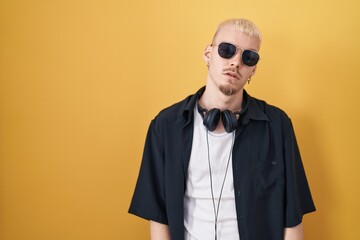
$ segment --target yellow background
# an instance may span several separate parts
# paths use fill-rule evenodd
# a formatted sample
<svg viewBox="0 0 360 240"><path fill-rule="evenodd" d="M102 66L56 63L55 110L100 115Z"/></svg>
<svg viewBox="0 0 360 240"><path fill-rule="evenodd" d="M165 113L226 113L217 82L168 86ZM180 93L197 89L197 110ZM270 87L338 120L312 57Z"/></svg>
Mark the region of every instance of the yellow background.
<svg viewBox="0 0 360 240"><path fill-rule="evenodd" d="M149 122L159 110L194 92L205 83L206 67L201 55L220 21L232 17L251 18L263 32L263 42L257 74L246 88L250 94L284 109L292 118L312 192L318 211L304 217L306 239L335 240L360 239L359 217L360 189L359 185L360 85L360 0L244 1L184 0L180 1L158 0L127 1L115 0L0 0L0 240L81 240L148 239L148 223L127 213L139 168L145 136Z"/></svg>

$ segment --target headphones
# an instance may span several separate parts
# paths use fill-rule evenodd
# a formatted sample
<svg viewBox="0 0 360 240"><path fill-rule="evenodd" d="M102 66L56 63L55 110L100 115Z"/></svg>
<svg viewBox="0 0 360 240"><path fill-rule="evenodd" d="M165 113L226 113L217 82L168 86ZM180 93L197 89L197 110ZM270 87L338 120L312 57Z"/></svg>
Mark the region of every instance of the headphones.
<svg viewBox="0 0 360 240"><path fill-rule="evenodd" d="M221 118L224 128L227 133L230 133L236 129L238 125L238 119L240 116L240 112L233 112L229 110L225 110L221 111L220 109L216 108L215 108L208 110L201 107L199 103L197 105L199 113L200 113L203 118L203 123L206 128L210 131L214 131L216 128L219 122L220 118Z"/></svg>

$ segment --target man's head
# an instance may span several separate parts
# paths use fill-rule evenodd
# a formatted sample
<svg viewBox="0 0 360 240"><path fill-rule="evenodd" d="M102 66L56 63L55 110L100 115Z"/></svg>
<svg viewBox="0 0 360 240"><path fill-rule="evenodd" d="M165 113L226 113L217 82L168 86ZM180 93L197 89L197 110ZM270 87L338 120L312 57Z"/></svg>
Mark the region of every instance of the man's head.
<svg viewBox="0 0 360 240"><path fill-rule="evenodd" d="M255 74L257 61L259 60L258 52L260 48L261 40L261 33L251 21L244 19L233 19L222 22L219 26L213 38L212 43L206 47L203 57L209 69L207 86L218 88L225 95L230 96L235 94L242 90L246 82Z"/></svg>

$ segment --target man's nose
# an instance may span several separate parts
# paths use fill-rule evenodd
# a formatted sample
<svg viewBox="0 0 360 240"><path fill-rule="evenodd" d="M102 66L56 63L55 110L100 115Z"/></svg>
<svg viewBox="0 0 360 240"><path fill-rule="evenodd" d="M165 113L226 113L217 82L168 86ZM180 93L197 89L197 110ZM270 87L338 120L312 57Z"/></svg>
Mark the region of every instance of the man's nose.
<svg viewBox="0 0 360 240"><path fill-rule="evenodd" d="M242 62L241 58L242 52L240 51L238 51L233 58L232 57L230 64L231 62L231 66L236 67L237 67L237 68L241 66Z"/></svg>

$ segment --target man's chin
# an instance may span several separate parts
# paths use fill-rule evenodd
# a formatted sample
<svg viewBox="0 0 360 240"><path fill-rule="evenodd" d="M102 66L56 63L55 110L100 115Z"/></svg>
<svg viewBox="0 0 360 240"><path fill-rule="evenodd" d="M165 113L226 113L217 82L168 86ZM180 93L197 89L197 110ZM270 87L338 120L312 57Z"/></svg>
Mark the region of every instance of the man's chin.
<svg viewBox="0 0 360 240"><path fill-rule="evenodd" d="M237 91L237 89L229 85L221 85L220 84L219 89L223 94L227 96L231 96L235 94Z"/></svg>

